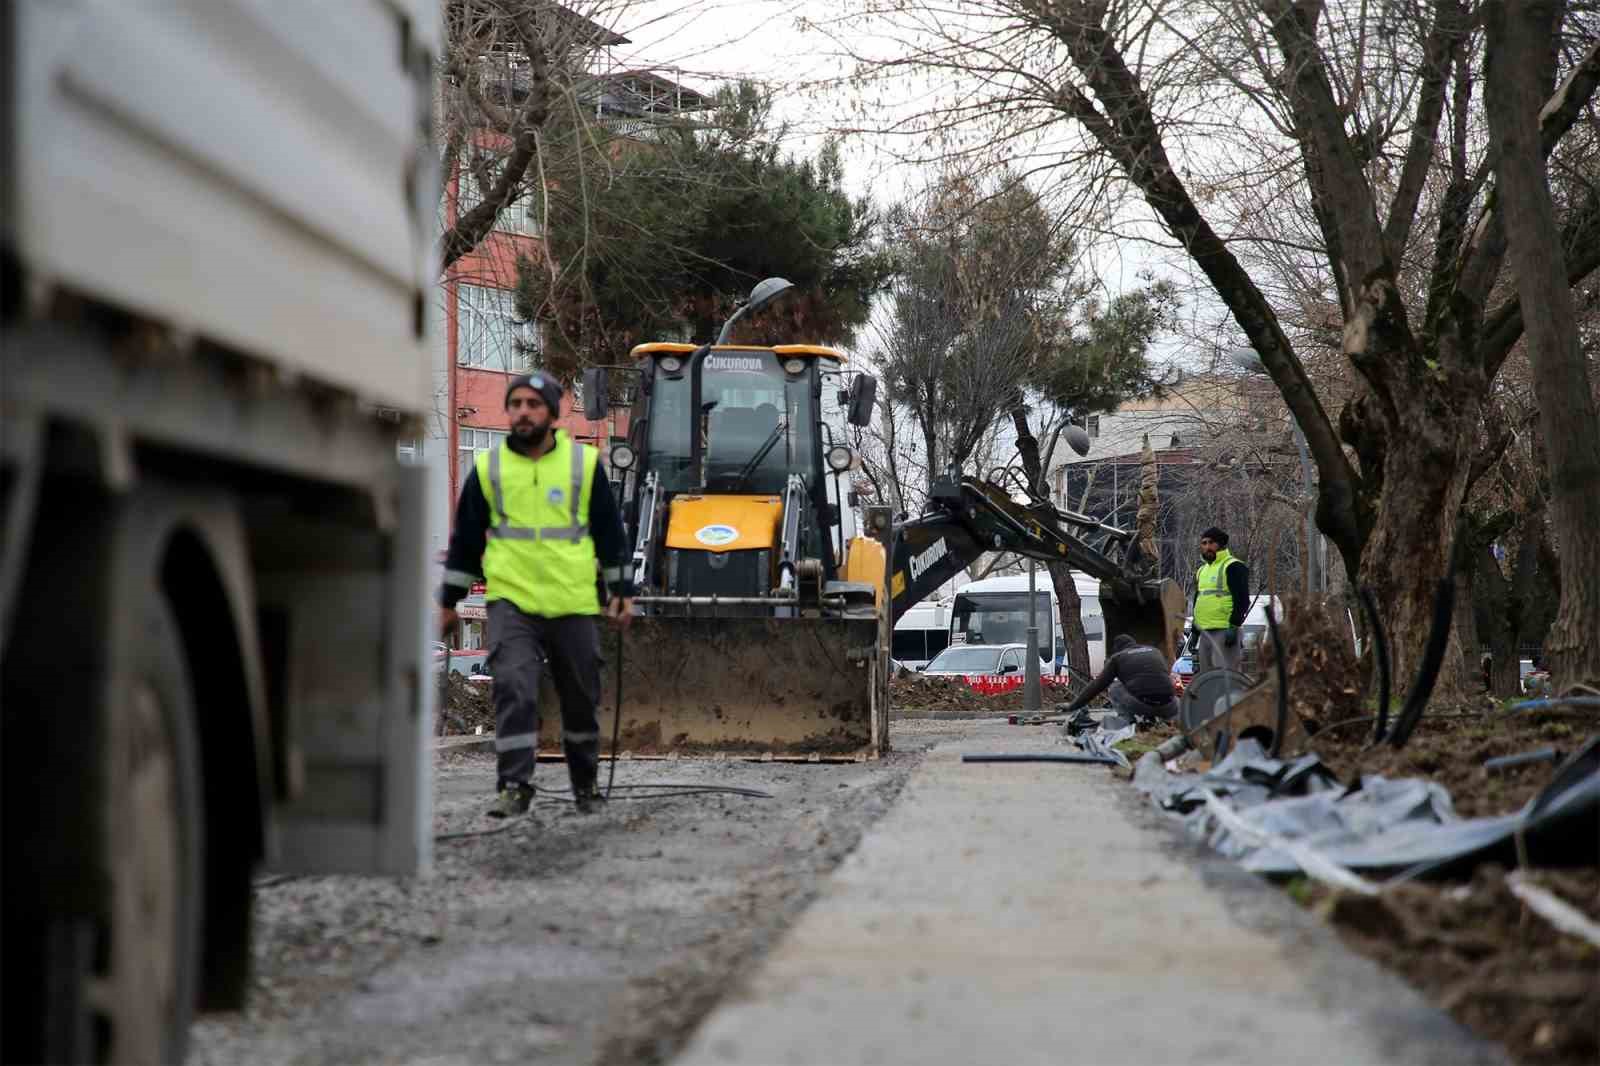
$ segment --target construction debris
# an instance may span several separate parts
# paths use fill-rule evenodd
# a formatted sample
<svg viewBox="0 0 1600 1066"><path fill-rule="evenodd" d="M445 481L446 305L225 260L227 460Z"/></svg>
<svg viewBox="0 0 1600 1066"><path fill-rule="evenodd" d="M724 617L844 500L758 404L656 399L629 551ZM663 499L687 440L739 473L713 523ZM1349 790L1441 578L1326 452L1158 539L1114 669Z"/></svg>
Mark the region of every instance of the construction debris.
<svg viewBox="0 0 1600 1066"><path fill-rule="evenodd" d="M458 675L453 674L445 678L441 686L441 697L438 705L436 734L441 735L471 735L478 732L493 733L495 723L490 683L471 682Z"/></svg>

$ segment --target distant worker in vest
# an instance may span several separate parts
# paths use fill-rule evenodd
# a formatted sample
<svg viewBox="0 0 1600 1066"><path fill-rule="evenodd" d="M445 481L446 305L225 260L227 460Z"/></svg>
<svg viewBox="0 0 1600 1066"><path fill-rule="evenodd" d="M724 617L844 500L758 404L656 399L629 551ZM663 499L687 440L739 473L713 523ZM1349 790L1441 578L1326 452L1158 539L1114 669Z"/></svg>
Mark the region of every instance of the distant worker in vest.
<svg viewBox="0 0 1600 1066"><path fill-rule="evenodd" d="M1196 675L1221 667L1238 671L1242 652L1240 632L1249 607L1248 567L1228 551L1229 534L1213 526L1201 534L1199 545L1203 561L1197 572L1196 594L1192 613L1194 626L1190 636L1189 647L1192 654L1197 650Z"/></svg>
<svg viewBox="0 0 1600 1066"><path fill-rule="evenodd" d="M632 574L621 516L595 448L576 442L555 427L563 390L552 377L538 372L513 378L504 397L510 432L506 441L479 456L462 487L439 595L441 631L448 632L458 619L455 607L481 573L486 585L487 618L496 725L497 799L488 814L502 818L525 814L531 806L540 721L539 688L543 665L548 662L560 704L564 750L577 811L588 814L603 798L597 787L600 736L597 711L602 676L597 618L602 612L622 628L632 619ZM602 609L600 579L609 593Z"/></svg>
<svg viewBox="0 0 1600 1066"><path fill-rule="evenodd" d="M1106 691L1112 706L1130 717L1153 717L1168 719L1175 717L1179 710L1169 664L1160 651L1152 646L1142 645L1124 633L1112 639L1112 651L1099 675L1064 711L1070 715Z"/></svg>

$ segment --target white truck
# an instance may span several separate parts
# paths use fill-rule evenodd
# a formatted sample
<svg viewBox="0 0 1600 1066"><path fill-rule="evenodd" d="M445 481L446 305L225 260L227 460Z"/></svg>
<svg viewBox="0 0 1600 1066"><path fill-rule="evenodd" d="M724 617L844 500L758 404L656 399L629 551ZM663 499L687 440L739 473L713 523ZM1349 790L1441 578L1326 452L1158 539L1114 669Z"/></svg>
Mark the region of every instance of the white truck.
<svg viewBox="0 0 1600 1066"><path fill-rule="evenodd" d="M414 873L430 861L426 745L431 716L424 469L399 463L396 449L431 408L430 321L438 161L431 147L431 71L442 31L436 0L16 0L0 7L0 676L3 686L4 1061L181 1063L192 1012L239 1005L248 984L252 881L261 871Z"/></svg>

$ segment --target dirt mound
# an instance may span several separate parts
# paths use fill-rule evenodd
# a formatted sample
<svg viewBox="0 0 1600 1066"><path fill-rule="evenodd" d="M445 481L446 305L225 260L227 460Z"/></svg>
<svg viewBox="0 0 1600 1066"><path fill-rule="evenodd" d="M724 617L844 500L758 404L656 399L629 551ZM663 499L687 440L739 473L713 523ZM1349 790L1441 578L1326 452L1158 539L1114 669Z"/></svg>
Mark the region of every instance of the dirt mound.
<svg viewBox="0 0 1600 1066"><path fill-rule="evenodd" d="M1474 713L1463 706L1427 711L1405 747L1398 750L1384 744L1368 751L1375 722L1360 722L1312 736L1307 744L1347 783L1359 775L1378 774L1391 778L1424 777L1448 788L1457 814L1466 817L1507 814L1520 808L1552 780L1558 764L1544 761L1490 773L1483 765L1487 759L1551 747L1564 754L1576 750L1600 725L1595 718L1563 711Z"/></svg>
<svg viewBox="0 0 1600 1066"><path fill-rule="evenodd" d="M1332 610L1321 600L1307 601L1297 596L1287 596L1284 609L1291 621L1279 627L1285 653L1285 666L1293 709L1308 723L1328 724L1361 714L1361 688L1359 667L1342 612ZM1264 640L1259 655L1260 676L1270 676L1276 665L1271 638Z"/></svg>
<svg viewBox="0 0 1600 1066"><path fill-rule="evenodd" d="M453 673L445 681L439 705L437 731L439 735L469 735L475 733L480 725L486 733L493 733L495 718L489 684L475 684Z"/></svg>
<svg viewBox="0 0 1600 1066"><path fill-rule="evenodd" d="M912 675L890 681L890 699L892 712L928 712L953 715L1003 714L1022 709L1025 699L1021 687L993 695L984 695L975 691L959 678ZM1045 711L1053 710L1055 701L1047 691L1042 702Z"/></svg>
<svg viewBox="0 0 1600 1066"><path fill-rule="evenodd" d="M1590 1063L1600 1061L1600 952L1577 937L1562 934L1545 919L1528 911L1511 892L1499 867L1482 867L1469 885L1401 884L1374 898L1317 891L1313 908L1327 916L1348 944L1406 976L1423 990L1433 1002L1482 1035L1504 1043L1519 1063ZM1537 871L1532 878L1539 885L1592 916L1600 912L1600 870Z"/></svg>

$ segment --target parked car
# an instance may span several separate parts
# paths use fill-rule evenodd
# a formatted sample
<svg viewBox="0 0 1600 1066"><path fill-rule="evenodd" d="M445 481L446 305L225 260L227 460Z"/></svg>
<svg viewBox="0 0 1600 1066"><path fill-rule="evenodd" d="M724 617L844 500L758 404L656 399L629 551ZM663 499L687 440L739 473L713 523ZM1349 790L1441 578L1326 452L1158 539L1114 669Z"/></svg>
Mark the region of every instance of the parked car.
<svg viewBox="0 0 1600 1066"><path fill-rule="evenodd" d="M979 645L963 645L950 646L940 653L919 672L931 676L1004 676L1022 673L1027 648L1025 644ZM1041 659L1040 670L1041 676L1050 676L1053 670L1050 662Z"/></svg>
<svg viewBox="0 0 1600 1066"><path fill-rule="evenodd" d="M442 642L434 641L433 646L433 659L436 667L443 666L448 654L449 672L453 675L470 678L477 676L487 676L488 649L450 649Z"/></svg>
<svg viewBox="0 0 1600 1066"><path fill-rule="evenodd" d="M1195 672L1195 664L1193 656L1186 653L1178 656L1171 667L1171 674L1176 693L1180 695L1192 680Z"/></svg>

